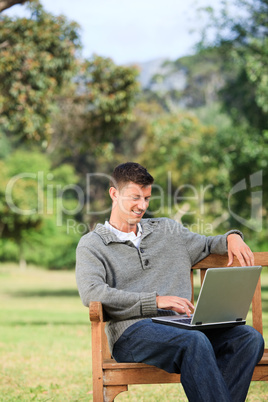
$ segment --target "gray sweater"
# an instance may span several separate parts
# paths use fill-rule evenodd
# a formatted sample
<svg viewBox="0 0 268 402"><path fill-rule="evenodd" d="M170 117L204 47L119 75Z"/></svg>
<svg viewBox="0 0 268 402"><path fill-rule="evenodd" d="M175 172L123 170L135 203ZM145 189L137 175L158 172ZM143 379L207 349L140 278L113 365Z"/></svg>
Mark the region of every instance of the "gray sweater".
<svg viewBox="0 0 268 402"><path fill-rule="evenodd" d="M131 241L122 241L102 224L98 224L95 230L83 236L80 241L77 248L76 271L76 277L79 293L84 305L89 306L90 301L101 301L109 320L106 326L106 331L111 352L115 342L128 327L139 320L169 312L157 309L156 300L156 295L171 295L191 299L191 293L190 270L193 265L211 253L223 254L227 253L227 235L235 231L228 232L224 235L212 236L208 237L191 232L182 225L168 218L157 218L155 219L141 219L142 235L139 250L135 247ZM168 314L175 314L171 310Z"/></svg>

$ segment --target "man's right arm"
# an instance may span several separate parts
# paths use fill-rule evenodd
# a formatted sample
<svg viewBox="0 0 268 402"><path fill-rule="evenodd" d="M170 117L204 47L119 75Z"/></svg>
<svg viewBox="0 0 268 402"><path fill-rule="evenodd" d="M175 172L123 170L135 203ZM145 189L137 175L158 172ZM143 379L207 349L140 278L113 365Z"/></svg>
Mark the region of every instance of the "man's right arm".
<svg viewBox="0 0 268 402"><path fill-rule="evenodd" d="M104 265L87 247L82 246L78 246L76 256L76 279L79 293L83 303L85 306L89 306L91 301L100 301L103 305L105 310L110 318L121 320L155 314L157 313L156 296L156 292L147 293L143 292L139 293L120 290L110 286L106 282L106 273Z"/></svg>

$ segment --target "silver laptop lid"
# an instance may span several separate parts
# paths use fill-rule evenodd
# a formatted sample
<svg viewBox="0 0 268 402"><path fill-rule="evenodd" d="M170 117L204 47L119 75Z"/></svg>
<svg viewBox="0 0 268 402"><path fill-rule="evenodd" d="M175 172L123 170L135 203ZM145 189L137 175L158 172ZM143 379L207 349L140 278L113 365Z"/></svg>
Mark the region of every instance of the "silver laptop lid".
<svg viewBox="0 0 268 402"><path fill-rule="evenodd" d="M254 293L262 268L261 266L252 266L250 267L235 267L213 268L207 269L205 277L199 295L195 311L192 318L192 323L194 324L203 323L201 324L210 323L243 320L245 320L253 297Z"/></svg>

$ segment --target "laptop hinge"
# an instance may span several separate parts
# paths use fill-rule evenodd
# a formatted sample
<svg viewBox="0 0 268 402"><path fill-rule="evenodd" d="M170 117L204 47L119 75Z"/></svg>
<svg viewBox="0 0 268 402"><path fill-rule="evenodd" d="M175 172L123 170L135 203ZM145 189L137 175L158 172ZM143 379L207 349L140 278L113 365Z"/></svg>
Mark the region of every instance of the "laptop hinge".
<svg viewBox="0 0 268 402"><path fill-rule="evenodd" d="M195 325L202 325L202 322L196 322Z"/></svg>
<svg viewBox="0 0 268 402"><path fill-rule="evenodd" d="M237 318L236 321L242 321L244 319L240 318Z"/></svg>

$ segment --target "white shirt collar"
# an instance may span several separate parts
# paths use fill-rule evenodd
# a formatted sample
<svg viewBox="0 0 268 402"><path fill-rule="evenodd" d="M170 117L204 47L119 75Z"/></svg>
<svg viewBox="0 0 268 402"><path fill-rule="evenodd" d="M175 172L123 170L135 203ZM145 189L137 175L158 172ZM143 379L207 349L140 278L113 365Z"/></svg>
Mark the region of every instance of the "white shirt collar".
<svg viewBox="0 0 268 402"><path fill-rule="evenodd" d="M106 220L104 226L115 234L120 240L124 241L129 240L133 242L136 247L138 247L140 243L140 239L142 234L142 228L140 223L137 224L137 230L138 228L137 235L132 231L130 232L123 232L115 228L107 221Z"/></svg>

